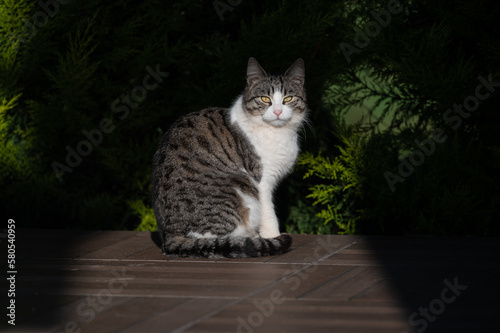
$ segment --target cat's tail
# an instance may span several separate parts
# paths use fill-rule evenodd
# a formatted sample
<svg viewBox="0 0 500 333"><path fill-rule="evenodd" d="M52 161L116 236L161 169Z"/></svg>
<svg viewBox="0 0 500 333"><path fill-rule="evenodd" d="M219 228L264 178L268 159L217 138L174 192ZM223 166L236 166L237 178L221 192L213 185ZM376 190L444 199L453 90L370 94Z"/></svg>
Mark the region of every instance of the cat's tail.
<svg viewBox="0 0 500 333"><path fill-rule="evenodd" d="M199 257L220 258L225 257L229 258L244 257L259 257L279 254L287 252L290 248L292 241L291 237L286 234L282 234L275 238L254 238L238 236L229 236L206 238L188 238L180 236L169 237L167 236L162 247L163 254L185 257Z"/></svg>

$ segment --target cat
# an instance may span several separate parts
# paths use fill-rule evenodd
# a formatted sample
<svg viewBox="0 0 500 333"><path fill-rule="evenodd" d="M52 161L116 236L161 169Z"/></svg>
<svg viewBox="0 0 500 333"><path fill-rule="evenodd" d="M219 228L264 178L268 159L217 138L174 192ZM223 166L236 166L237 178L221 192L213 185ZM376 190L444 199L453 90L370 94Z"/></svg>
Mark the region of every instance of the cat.
<svg viewBox="0 0 500 333"><path fill-rule="evenodd" d="M291 171L299 153L298 130L305 119L307 111L304 84L305 72L303 60L299 58L283 75L268 75L254 57L250 58L247 67L247 84L243 93L230 108L210 108L184 116L175 122L161 140L153 160L152 185L152 202L162 243L163 254L185 257L256 257L286 253L291 245L291 236L280 233L278 220L273 207L273 192L279 181Z"/></svg>

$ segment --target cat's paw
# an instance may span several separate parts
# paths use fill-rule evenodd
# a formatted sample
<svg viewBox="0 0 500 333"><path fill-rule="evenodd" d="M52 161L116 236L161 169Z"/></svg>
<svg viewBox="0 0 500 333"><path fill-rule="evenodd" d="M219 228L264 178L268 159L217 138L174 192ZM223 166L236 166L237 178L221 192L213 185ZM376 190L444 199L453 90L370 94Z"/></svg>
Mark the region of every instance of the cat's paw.
<svg viewBox="0 0 500 333"><path fill-rule="evenodd" d="M280 236L280 232L276 230L275 230L263 229L265 230L261 230L259 233L262 238L275 238L279 236Z"/></svg>

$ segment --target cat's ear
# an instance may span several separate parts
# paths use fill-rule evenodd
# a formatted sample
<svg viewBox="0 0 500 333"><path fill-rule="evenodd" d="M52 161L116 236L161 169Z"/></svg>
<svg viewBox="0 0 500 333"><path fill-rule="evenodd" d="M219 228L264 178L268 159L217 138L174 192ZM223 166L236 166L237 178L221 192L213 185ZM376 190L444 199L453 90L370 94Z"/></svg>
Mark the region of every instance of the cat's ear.
<svg viewBox="0 0 500 333"><path fill-rule="evenodd" d="M304 84L305 76L305 68L303 59L299 58L293 64L285 73L285 76L298 83L302 85Z"/></svg>
<svg viewBox="0 0 500 333"><path fill-rule="evenodd" d="M248 62L247 71L247 83L249 86L255 82L256 81L266 76L267 76L267 74L259 64L255 58L251 57L250 57Z"/></svg>

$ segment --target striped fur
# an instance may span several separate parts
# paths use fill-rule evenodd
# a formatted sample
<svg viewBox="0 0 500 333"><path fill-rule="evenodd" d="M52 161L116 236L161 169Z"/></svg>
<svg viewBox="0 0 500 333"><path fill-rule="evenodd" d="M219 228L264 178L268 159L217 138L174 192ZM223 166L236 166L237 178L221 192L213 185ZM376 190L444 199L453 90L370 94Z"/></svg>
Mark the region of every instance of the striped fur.
<svg viewBox="0 0 500 333"><path fill-rule="evenodd" d="M162 139L153 160L152 189L153 206L162 242L162 250L165 254L189 257L255 257L278 254L288 251L291 245L291 236L279 233L279 227L272 203L272 193L279 181L291 170L298 154L297 131L306 114L303 63L300 58L283 76L268 76L255 59L251 58L247 70L247 87L231 109L212 108L189 114L176 121Z"/></svg>

